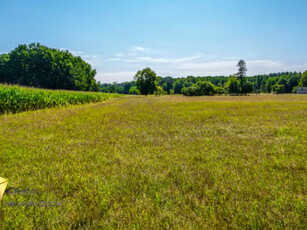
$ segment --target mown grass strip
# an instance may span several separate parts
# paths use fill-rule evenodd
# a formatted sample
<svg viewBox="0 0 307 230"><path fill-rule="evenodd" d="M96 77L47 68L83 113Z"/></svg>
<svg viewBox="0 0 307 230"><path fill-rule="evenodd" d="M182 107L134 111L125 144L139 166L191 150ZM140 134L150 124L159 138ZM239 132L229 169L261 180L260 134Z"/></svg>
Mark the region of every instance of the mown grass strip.
<svg viewBox="0 0 307 230"><path fill-rule="evenodd" d="M68 91L62 90L49 90L33 88L16 86L8 85L0 85L0 114L12 113L16 113L25 111L56 107L62 106L75 105L93 102L100 102L108 99L120 97L121 95L117 94L113 94L93 92Z"/></svg>

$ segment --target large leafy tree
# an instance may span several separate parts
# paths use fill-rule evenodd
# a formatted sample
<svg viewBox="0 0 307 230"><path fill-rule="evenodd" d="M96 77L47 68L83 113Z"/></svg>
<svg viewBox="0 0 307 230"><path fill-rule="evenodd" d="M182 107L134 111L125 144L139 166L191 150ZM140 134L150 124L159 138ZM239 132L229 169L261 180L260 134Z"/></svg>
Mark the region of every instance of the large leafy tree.
<svg viewBox="0 0 307 230"><path fill-rule="evenodd" d="M155 72L149 68L145 68L145 69L138 71L134 77L137 87L142 95L145 95L152 94L155 92L157 85L157 77Z"/></svg>
<svg viewBox="0 0 307 230"><path fill-rule="evenodd" d="M42 45L38 43L33 43L29 45L20 45L9 53L0 57L0 82L45 88L58 89L83 90L85 91L98 90L98 86L95 79L96 71L92 69L91 65L82 60L82 58L73 56L70 52L51 48Z"/></svg>

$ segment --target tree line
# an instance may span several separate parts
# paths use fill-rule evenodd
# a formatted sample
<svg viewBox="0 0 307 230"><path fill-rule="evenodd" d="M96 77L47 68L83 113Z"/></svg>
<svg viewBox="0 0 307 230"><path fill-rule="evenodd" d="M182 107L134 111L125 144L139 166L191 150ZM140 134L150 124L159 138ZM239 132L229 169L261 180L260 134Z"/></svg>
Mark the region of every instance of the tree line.
<svg viewBox="0 0 307 230"><path fill-rule="evenodd" d="M245 61L241 60L238 63L239 72L230 77L222 76L210 76L202 77L190 76L183 78L174 78L170 76L164 77L156 76L155 72L149 68L147 68L137 72L134 81L121 83L114 82L113 84L100 84L99 86L101 91L105 92L125 94L141 94L145 95L150 94L182 94L188 96L195 96L221 94L240 95L246 95L250 93L274 93L278 94L289 93L296 93L296 89L299 87L307 87L307 70L303 73L293 72L289 72L275 73L267 75L258 75L250 77L246 76L246 72L247 70ZM147 78L148 82L145 84Z"/></svg>
<svg viewBox="0 0 307 230"><path fill-rule="evenodd" d="M165 77L157 76L155 72L149 68L146 68L137 72L133 81L129 82L111 84L96 82L95 78L96 70L78 56L73 56L69 51L50 48L37 43L33 43L29 45L20 45L9 53L0 55L0 83L18 84L20 85L51 89L61 89L87 91L99 91L111 93L128 94L144 94L142 95L154 94L158 95L165 94L183 94L189 96L194 96L220 94L243 95L251 93L295 93L298 87L307 87L307 70L305 73L289 72L277 73L266 75L259 75L250 77L246 76L247 68L244 59L238 62L238 72L232 76L189 76L182 78L176 78L169 76Z"/></svg>
<svg viewBox="0 0 307 230"><path fill-rule="evenodd" d="M17 84L27 86L32 86L40 88L76 90L85 91L99 91L99 86L95 80L96 70L92 69L91 65L87 63L78 56L73 56L69 51L50 48L37 43L33 43L29 45L20 45L10 52L9 53L0 55L0 83Z"/></svg>

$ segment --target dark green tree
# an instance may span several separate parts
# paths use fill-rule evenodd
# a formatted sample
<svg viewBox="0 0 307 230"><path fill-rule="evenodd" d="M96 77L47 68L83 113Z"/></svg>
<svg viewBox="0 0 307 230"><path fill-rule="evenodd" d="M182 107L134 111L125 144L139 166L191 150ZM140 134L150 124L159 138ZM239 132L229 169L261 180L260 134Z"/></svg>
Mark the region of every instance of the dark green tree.
<svg viewBox="0 0 307 230"><path fill-rule="evenodd" d="M238 69L238 73L236 75L239 79L240 82L243 82L243 80L246 75L247 70L246 63L244 60L240 60L237 65Z"/></svg>
<svg viewBox="0 0 307 230"><path fill-rule="evenodd" d="M132 85L132 83L128 82L124 83L124 87L123 85L124 90L123 93L125 94L129 94L129 91Z"/></svg>
<svg viewBox="0 0 307 230"><path fill-rule="evenodd" d="M142 95L144 95L153 94L156 89L157 85L157 77L155 72L149 68L145 68L145 69L138 71L134 77L137 87Z"/></svg>
<svg viewBox="0 0 307 230"><path fill-rule="evenodd" d="M237 65L238 69L238 73L234 75L236 75L238 77L239 81L239 92L242 96L243 92L243 87L245 86L243 86L245 82L246 73L247 71L246 64L244 60L239 60L238 64Z"/></svg>
<svg viewBox="0 0 307 230"><path fill-rule="evenodd" d="M92 69L91 65L82 60L81 57L75 57L68 51L64 51L47 47L37 43L33 43L29 45L20 45L15 49L6 55L1 55L0 60L0 82L45 88L58 89L83 90L84 91L98 90L98 86L95 79L96 71Z"/></svg>
<svg viewBox="0 0 307 230"><path fill-rule="evenodd" d="M193 86L187 87L182 88L182 91L183 95L188 96L200 96L202 95L201 88L196 84L191 85Z"/></svg>
<svg viewBox="0 0 307 230"><path fill-rule="evenodd" d="M129 94L133 94L138 95L140 94L140 92L137 88L136 86L132 86L129 90Z"/></svg>
<svg viewBox="0 0 307 230"><path fill-rule="evenodd" d="M245 81L241 87L241 93L245 95L246 95L253 92L253 84L251 82L247 81L246 82Z"/></svg>
<svg viewBox="0 0 307 230"><path fill-rule="evenodd" d="M175 81L173 88L174 88L174 94L180 94L183 87L182 83L180 82L182 81L177 80L179 81Z"/></svg>
<svg viewBox="0 0 307 230"><path fill-rule="evenodd" d="M279 85L280 84L275 84L273 87L273 92L277 94L281 94L285 92L285 86L283 84Z"/></svg>
<svg viewBox="0 0 307 230"><path fill-rule="evenodd" d="M240 92L240 88L238 80L236 78L231 76L225 84L225 88L228 93L234 95L238 95Z"/></svg>
<svg viewBox="0 0 307 230"><path fill-rule="evenodd" d="M197 85L200 89L201 93L201 95L213 95L215 93L214 86L211 82L205 81L201 81L197 83Z"/></svg>
<svg viewBox="0 0 307 230"><path fill-rule="evenodd" d="M307 87L307 71L305 71L302 76L299 84L300 87Z"/></svg>

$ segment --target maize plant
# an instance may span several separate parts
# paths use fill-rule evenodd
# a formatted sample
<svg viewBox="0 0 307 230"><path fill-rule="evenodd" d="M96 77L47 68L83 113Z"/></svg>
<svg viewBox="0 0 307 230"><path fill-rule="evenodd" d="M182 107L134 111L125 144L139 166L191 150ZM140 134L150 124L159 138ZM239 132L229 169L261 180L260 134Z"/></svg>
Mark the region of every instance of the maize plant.
<svg viewBox="0 0 307 230"><path fill-rule="evenodd" d="M16 113L25 111L56 107L62 106L75 105L94 102L100 102L109 99L119 97L122 95L116 94L93 92L70 91L62 90L49 90L26 87L15 86L11 85L6 85L0 84L0 114L12 113Z"/></svg>

